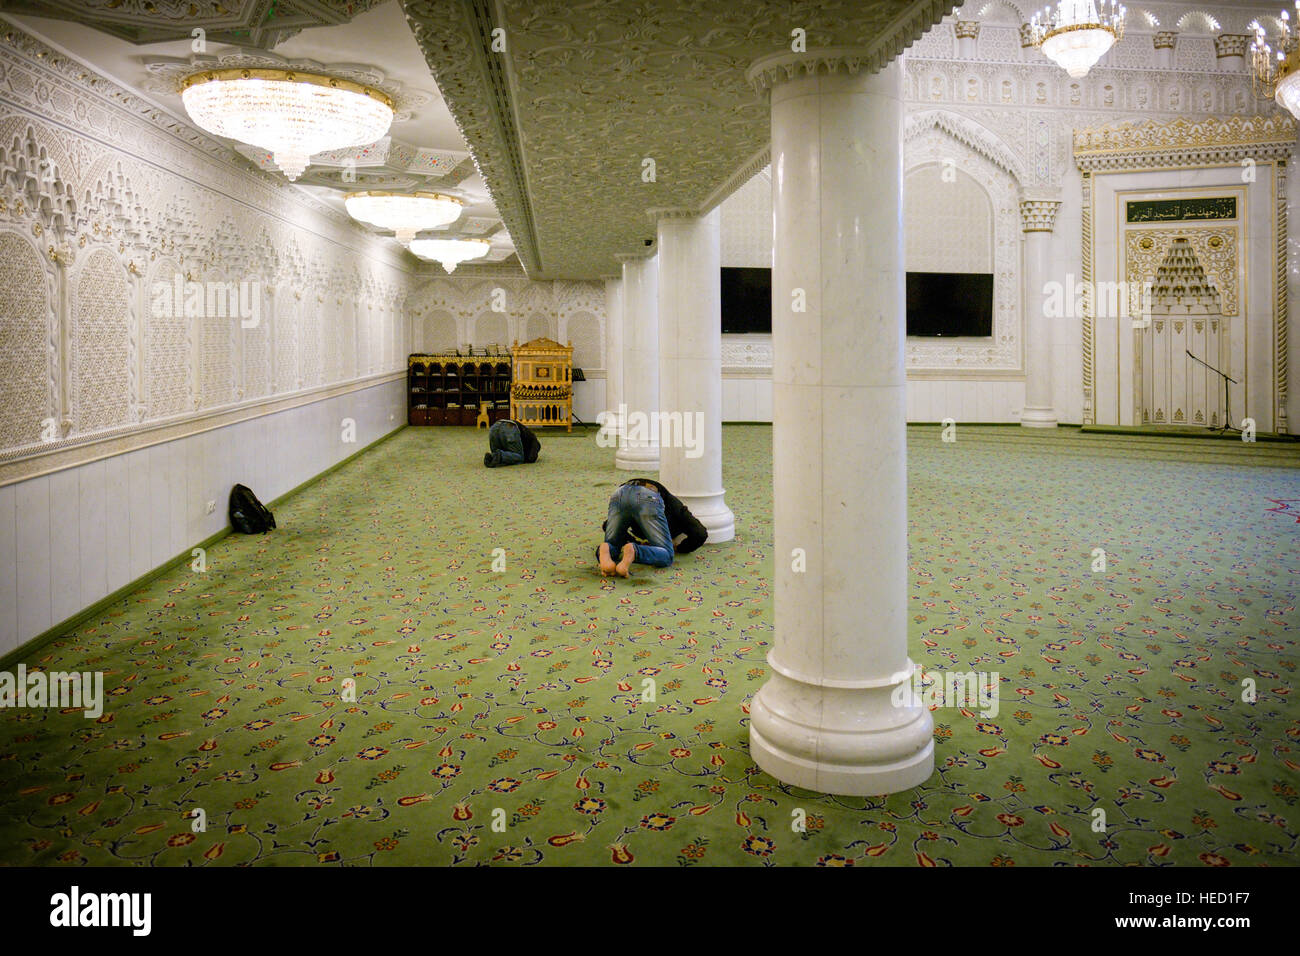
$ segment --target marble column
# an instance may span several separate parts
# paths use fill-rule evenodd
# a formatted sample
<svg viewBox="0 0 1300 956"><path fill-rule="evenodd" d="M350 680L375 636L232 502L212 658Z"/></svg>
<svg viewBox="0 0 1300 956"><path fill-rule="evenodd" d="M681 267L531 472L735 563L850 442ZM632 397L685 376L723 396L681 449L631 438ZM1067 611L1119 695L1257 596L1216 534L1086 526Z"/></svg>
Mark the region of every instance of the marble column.
<svg viewBox="0 0 1300 956"><path fill-rule="evenodd" d="M978 38L980 25L979 21L969 21L957 20L954 25L957 57L963 59L973 59L977 56L978 44Z"/></svg>
<svg viewBox="0 0 1300 956"><path fill-rule="evenodd" d="M1054 221L1061 203L1055 200L1027 199L1021 201L1020 208L1024 238L1023 250L1024 300L1026 311L1026 391L1021 423L1023 427L1042 428L1055 428L1058 423L1053 400L1052 367L1052 320L1045 315L1046 292L1045 286L1051 276L1049 257Z"/></svg>
<svg viewBox="0 0 1300 956"><path fill-rule="evenodd" d="M1019 32L1022 60L1026 62L1033 62L1042 54L1034 38L1034 31L1031 23L1022 23L1019 28Z"/></svg>
<svg viewBox="0 0 1300 956"><path fill-rule="evenodd" d="M657 262L653 252L618 256L623 272L623 403L629 417L638 413L645 414L647 421L659 408L659 368L658 275ZM656 472L660 464L658 434L653 429L636 427L634 420L626 429L615 458L617 469L642 472Z"/></svg>
<svg viewBox="0 0 1300 956"><path fill-rule="evenodd" d="M751 703L750 748L757 765L779 780L811 790L849 795L870 795L909 790L933 774L933 723L929 710L913 692L914 663L908 657L908 571L905 370L905 277L902 201L902 70L898 62L869 75L856 51L825 50L806 56L779 54L756 62L747 74L758 90L770 92L774 215L773 325L774 642L767 659L773 674Z"/></svg>
<svg viewBox="0 0 1300 956"><path fill-rule="evenodd" d="M608 426L610 434L617 437L621 447L624 424L619 408L625 401L623 394L623 367L624 359L623 326L623 299L622 280L621 275L604 276L606 296L605 351L604 359L605 373L605 396L603 409L610 420Z"/></svg>
<svg viewBox="0 0 1300 956"><path fill-rule="evenodd" d="M657 255L659 270L659 337L660 481L680 499L707 529L710 544L735 539L734 516L726 503L722 479L722 414L720 264L720 209L699 217L693 210L658 209L649 211L657 221Z"/></svg>
<svg viewBox="0 0 1300 956"><path fill-rule="evenodd" d="M1153 36L1153 45L1155 57L1155 64L1158 69L1171 69L1174 65L1174 53L1177 37L1177 31L1157 31Z"/></svg>

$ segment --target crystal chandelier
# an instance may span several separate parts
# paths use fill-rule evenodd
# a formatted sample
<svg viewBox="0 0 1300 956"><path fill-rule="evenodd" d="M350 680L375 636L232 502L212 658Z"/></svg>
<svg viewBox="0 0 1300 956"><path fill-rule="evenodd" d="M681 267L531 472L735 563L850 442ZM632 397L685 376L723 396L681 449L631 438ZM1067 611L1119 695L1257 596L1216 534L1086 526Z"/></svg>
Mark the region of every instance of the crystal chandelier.
<svg viewBox="0 0 1300 956"><path fill-rule="evenodd" d="M408 247L412 253L421 258L439 261L448 273L452 273L460 262L479 258L486 255L490 247L490 241L482 239L415 239L410 242Z"/></svg>
<svg viewBox="0 0 1300 956"><path fill-rule="evenodd" d="M1253 90L1258 98L1274 99L1294 116L1300 119L1300 74L1298 70L1297 37L1291 28L1290 15L1283 9L1280 13L1281 33L1275 44L1269 42L1263 28L1257 20L1249 24L1255 35L1250 47ZM1296 9L1300 12L1300 0L1296 0Z"/></svg>
<svg viewBox="0 0 1300 956"><path fill-rule="evenodd" d="M453 197L431 192L398 193L383 191L363 191L348 194L345 198L345 209L354 219L394 231L399 242L408 243L422 230L440 227L455 221L459 217L463 205L462 201Z"/></svg>
<svg viewBox="0 0 1300 956"><path fill-rule="evenodd" d="M294 71L252 68L213 70L193 74L182 81L182 101L191 119L205 131L271 151L278 166L292 182L300 176L315 153L370 144L386 133L394 117L393 100L381 91L339 78Z"/></svg>
<svg viewBox="0 0 1300 956"><path fill-rule="evenodd" d="M1035 14L1030 23L1031 40L1044 54L1058 64L1073 78L1082 78L1123 35L1127 9L1115 0L1058 0L1054 8L1050 6Z"/></svg>

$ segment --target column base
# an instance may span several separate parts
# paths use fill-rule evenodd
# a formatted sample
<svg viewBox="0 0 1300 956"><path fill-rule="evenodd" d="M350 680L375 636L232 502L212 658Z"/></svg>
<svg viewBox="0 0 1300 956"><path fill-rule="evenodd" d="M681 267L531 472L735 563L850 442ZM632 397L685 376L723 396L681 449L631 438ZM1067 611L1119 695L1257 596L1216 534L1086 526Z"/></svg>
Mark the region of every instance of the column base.
<svg viewBox="0 0 1300 956"><path fill-rule="evenodd" d="M1021 427L1032 428L1055 428L1058 424L1057 417L1053 408L1031 408L1027 407L1022 410L1020 421Z"/></svg>
<svg viewBox="0 0 1300 956"><path fill-rule="evenodd" d="M723 491L712 495L676 495L708 531L707 543L721 543L733 540L735 536L735 524L734 515L726 504ZM676 494L675 489L668 489Z"/></svg>
<svg viewBox="0 0 1300 956"><path fill-rule="evenodd" d="M615 464L618 469L628 471L657 472L660 468L660 460L659 447L655 446L621 446L616 453Z"/></svg>
<svg viewBox="0 0 1300 956"><path fill-rule="evenodd" d="M750 754L757 765L780 781L814 791L847 796L874 796L909 790L926 782L934 771L933 719L929 710L906 691L899 706L893 703L897 686L910 684L911 673L870 687L828 687L791 679L778 672L760 689L750 706Z"/></svg>

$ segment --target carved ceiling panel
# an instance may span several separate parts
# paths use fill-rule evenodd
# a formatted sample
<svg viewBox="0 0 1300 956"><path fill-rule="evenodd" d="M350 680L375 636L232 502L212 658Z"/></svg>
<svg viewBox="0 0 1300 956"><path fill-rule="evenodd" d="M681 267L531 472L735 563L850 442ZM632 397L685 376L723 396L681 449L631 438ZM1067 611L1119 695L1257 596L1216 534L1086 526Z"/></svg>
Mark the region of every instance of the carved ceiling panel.
<svg viewBox="0 0 1300 956"><path fill-rule="evenodd" d="M204 28L208 40L270 49L306 28L346 23L384 0L184 0L6 0L0 7L7 12L75 21L137 44L190 38L196 26Z"/></svg>
<svg viewBox="0 0 1300 956"><path fill-rule="evenodd" d="M793 29L805 30L807 48L852 46L871 51L865 68L879 70L955 6L952 0L647 0L403 0L404 9L441 91L469 145L530 276L593 279L618 270L615 255L637 249L655 231L646 210L667 207L700 208L770 141L768 108L746 79L746 69L760 57L791 48Z"/></svg>

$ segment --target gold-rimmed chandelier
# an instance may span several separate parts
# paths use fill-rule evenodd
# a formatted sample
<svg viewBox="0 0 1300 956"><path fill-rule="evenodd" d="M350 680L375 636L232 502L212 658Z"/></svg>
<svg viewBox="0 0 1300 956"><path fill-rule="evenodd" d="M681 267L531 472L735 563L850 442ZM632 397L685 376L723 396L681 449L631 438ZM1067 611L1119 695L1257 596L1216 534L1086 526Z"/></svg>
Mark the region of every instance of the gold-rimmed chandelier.
<svg viewBox="0 0 1300 956"><path fill-rule="evenodd" d="M409 244L408 249L418 257L440 262L448 273L452 273L460 262L480 258L486 255L490 248L490 241L483 239L414 239Z"/></svg>
<svg viewBox="0 0 1300 956"><path fill-rule="evenodd" d="M460 215L464 203L457 198L434 192L401 193L377 190L352 192L345 196L345 209L353 218L381 228L394 230L398 241L410 243L420 231L444 226L455 221Z"/></svg>
<svg viewBox="0 0 1300 956"><path fill-rule="evenodd" d="M1082 78L1123 36L1126 18L1126 7L1114 0L1059 0L1054 6L1050 6L1035 14L1030 22L1031 39L1047 57L1054 61L1073 78Z"/></svg>
<svg viewBox="0 0 1300 956"><path fill-rule="evenodd" d="M186 77L181 84L182 102L193 121L206 131L272 152L274 161L291 181L300 177L315 153L370 144L386 134L394 116L393 100L384 92L340 78L284 69L238 68L202 71Z"/></svg>
<svg viewBox="0 0 1300 956"><path fill-rule="evenodd" d="M1255 36L1250 44L1252 84L1256 96L1262 99L1274 99L1294 116L1300 119L1300 58L1298 38L1292 27L1289 13L1285 9L1280 12L1281 31L1276 41L1270 42L1262 25L1256 20L1249 25ZM1300 0L1296 0L1296 9L1300 17Z"/></svg>

